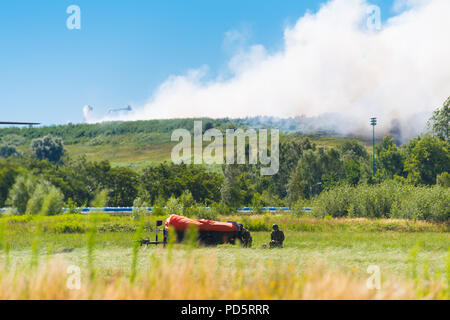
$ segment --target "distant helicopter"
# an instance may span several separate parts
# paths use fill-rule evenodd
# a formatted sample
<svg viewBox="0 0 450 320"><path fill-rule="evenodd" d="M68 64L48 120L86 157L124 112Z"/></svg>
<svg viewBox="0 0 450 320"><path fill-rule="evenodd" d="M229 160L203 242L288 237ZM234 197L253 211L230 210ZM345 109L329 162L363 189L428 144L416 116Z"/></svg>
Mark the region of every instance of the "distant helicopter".
<svg viewBox="0 0 450 320"><path fill-rule="evenodd" d="M112 109L109 110L108 113L109 114L116 112L125 111L129 112L132 111L132 107L130 105L126 105L128 106L124 108Z"/></svg>

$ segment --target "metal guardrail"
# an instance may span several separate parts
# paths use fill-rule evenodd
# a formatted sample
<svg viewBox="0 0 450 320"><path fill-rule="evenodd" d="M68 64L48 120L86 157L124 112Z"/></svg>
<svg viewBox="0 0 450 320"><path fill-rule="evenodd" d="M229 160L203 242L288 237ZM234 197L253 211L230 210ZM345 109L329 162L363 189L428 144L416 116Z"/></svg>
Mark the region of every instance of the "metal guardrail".
<svg viewBox="0 0 450 320"><path fill-rule="evenodd" d="M97 213L108 213L112 214L117 213L132 213L134 207L102 207L98 208L88 207L83 208L77 208L82 214ZM288 207L263 207L259 209L263 211L276 212L289 212L293 210ZM235 212L242 213L252 213L254 208L252 207L244 207L242 208L238 208ZM309 212L313 209L309 207L304 207L302 211ZM0 213L5 213L9 208L0 208ZM152 212L154 207L147 207L147 212ZM66 212L70 210L69 208L63 208L63 211ZM210 207L205 207L206 209L210 209Z"/></svg>
<svg viewBox="0 0 450 320"><path fill-rule="evenodd" d="M291 212L292 210L291 208L287 207L263 207L259 209L263 211L276 212ZM238 208L236 211L239 213L249 213L253 212L254 208L250 207L246 207L242 208ZM303 211L308 212L312 211L312 208L308 207L306 207L302 209Z"/></svg>
<svg viewBox="0 0 450 320"><path fill-rule="evenodd" d="M87 207L83 208L77 208L82 214L93 213L132 213L133 209L133 207L106 207L96 208L90 207ZM148 207L147 210L148 212L152 212L154 208ZM69 211L69 208L63 208L64 213L65 212Z"/></svg>

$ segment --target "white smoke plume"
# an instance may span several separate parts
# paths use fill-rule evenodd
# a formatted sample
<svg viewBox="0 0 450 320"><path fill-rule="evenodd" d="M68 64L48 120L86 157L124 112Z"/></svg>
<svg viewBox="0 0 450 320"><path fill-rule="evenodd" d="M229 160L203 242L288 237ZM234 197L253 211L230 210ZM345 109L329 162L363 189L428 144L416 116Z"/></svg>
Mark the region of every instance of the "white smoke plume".
<svg viewBox="0 0 450 320"><path fill-rule="evenodd" d="M95 121L92 116L93 107L87 105L83 107L83 111L84 121L89 123L90 122L95 122Z"/></svg>
<svg viewBox="0 0 450 320"><path fill-rule="evenodd" d="M263 115L282 117L317 116L324 114L338 114L347 119L339 130L343 133L355 132L362 128L367 131L369 117L378 116L380 129L388 130L392 119L399 119L405 135L413 135L423 128L428 117L450 94L450 44L448 40L450 29L450 0L398 0L393 9L398 14L383 23L380 30L374 31L367 28L368 11L371 4L365 0L333 0L324 4L317 13L306 13L294 25L284 30L284 48L278 52L270 53L261 45L254 45L234 55L228 63L230 77L219 76L215 81L205 80L208 71L207 67L189 71L184 75L172 76L159 87L147 103L126 115L89 120L92 121L158 119L167 118L194 117L232 118Z"/></svg>

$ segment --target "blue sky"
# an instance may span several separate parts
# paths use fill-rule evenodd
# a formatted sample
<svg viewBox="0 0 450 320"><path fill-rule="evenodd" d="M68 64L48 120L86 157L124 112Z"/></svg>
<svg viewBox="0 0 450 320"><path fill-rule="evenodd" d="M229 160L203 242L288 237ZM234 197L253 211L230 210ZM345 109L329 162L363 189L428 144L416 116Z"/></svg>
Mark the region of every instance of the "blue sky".
<svg viewBox="0 0 450 320"><path fill-rule="evenodd" d="M3 0L0 5L0 100L1 120L18 121L37 121L46 124L54 124L83 121L82 108L89 103L100 113L106 113L109 108L143 104L147 101L157 87L171 75L184 74L187 70L208 65L213 76L226 66L230 53L224 44L225 32L232 30L248 32L248 44L262 44L269 51L279 49L282 44L284 27L292 24L308 10L315 11L320 7L321 1L253 0L240 1L198 0L155 0L151 1L131 0L100 1L94 0L51 1ZM66 8L74 3L81 8L81 30L67 30L66 25ZM383 21L391 15L392 0L374 0L370 2L381 7Z"/></svg>

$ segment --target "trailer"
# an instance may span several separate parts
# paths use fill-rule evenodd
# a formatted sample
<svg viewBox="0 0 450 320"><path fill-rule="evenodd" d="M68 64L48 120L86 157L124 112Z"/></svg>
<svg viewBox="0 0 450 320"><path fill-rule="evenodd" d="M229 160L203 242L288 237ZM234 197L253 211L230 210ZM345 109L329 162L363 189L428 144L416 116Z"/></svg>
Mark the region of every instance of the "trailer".
<svg viewBox="0 0 450 320"><path fill-rule="evenodd" d="M169 235L174 234L176 238L175 242L179 243L184 240L187 230L191 229L197 231L197 237L199 245L210 246L215 246L219 244L235 244L238 239L243 247L251 247L252 239L250 232L240 223L230 221L228 222L222 222L204 219L193 219L176 215L172 215L164 222L163 241L158 241L158 227L162 225L162 221L157 221L156 236L155 242L148 239L141 240L141 245L153 245L162 244L166 245L169 241ZM173 233L169 232L173 229Z"/></svg>

